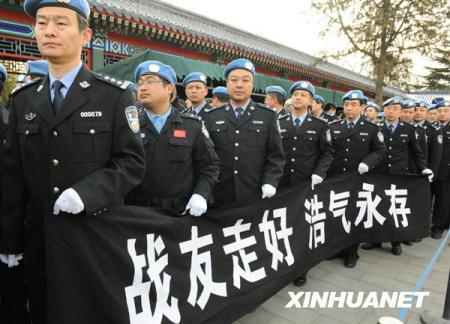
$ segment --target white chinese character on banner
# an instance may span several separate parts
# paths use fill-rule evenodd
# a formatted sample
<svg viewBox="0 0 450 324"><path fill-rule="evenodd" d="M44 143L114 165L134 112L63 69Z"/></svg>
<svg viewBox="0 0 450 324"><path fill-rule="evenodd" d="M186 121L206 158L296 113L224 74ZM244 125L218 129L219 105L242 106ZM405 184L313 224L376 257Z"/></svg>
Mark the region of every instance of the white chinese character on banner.
<svg viewBox="0 0 450 324"><path fill-rule="evenodd" d="M319 201L316 193L311 200L306 199L304 205L306 209L305 214L305 220L310 224L309 247L310 249L317 248L319 244L325 244L325 233L324 222L323 222L326 218L326 213L320 211L323 207L323 202Z"/></svg>
<svg viewBox="0 0 450 324"><path fill-rule="evenodd" d="M378 205L381 201L381 198L377 195L373 199L372 194L374 191L374 185L365 183L363 183L363 191L358 192L358 198L361 198L357 202L357 207L359 208L359 212L357 217L355 221L355 226L358 226L364 218L365 215L367 215L367 219L363 223L365 229L372 228L374 218L381 225L383 225L386 219L376 209Z"/></svg>
<svg viewBox="0 0 450 324"><path fill-rule="evenodd" d="M394 217L395 224L396 228L400 227L399 220L399 215L401 218L400 224L404 227L408 227L408 221L407 217L410 213L410 208L406 208L407 198L408 193L407 189L396 189L396 185L392 184L390 190L385 190L386 195L390 197L391 204L389 210L390 215ZM396 206L399 205L399 208Z"/></svg>
<svg viewBox="0 0 450 324"><path fill-rule="evenodd" d="M128 252L133 262L134 268L134 275L133 284L125 288L126 298L130 321L130 324L162 323L164 316L174 323L179 323L181 319L178 307L178 298L170 297L170 286L171 276L163 272L168 263L168 254L161 255L165 247L164 243L160 236L155 240L154 234L147 234L147 253L148 265L147 273L150 281L143 282L143 270L147 265L145 254L137 255L135 244L137 239L127 239L127 246ZM156 293L156 299L154 302L154 310L152 313L150 297L150 288L153 283ZM170 306L168 302L169 296L170 298ZM137 302L136 298L139 298Z"/></svg>
<svg viewBox="0 0 450 324"><path fill-rule="evenodd" d="M190 278L190 292L188 298L188 302L195 307L196 303L202 310L206 306L211 294L213 294L224 297L227 297L227 290L226 283L220 282L218 283L213 281L212 276L211 254L209 250L199 254L200 249L209 245L213 244L212 234L209 234L198 238L198 226L191 226L191 240L179 243L180 249L182 254L188 253L192 253L191 259ZM198 298L198 280L203 286L203 290Z"/></svg>
<svg viewBox="0 0 450 324"><path fill-rule="evenodd" d="M329 209L333 214L334 218L341 217L342 224L344 229L346 233L350 233L351 226L351 222L347 221L346 216L346 207L348 203L348 199L350 196L350 192L348 191L336 194L333 190L330 193L330 202Z"/></svg>
<svg viewBox="0 0 450 324"><path fill-rule="evenodd" d="M278 266L278 263L282 263L284 258L287 264L291 266L294 262L294 258L290 246L289 238L293 233L293 227L286 228L286 208L281 208L273 211L273 219L280 218L280 230L276 232L275 226L275 222L272 220L268 221L269 211L266 210L263 216L263 221L259 226L260 232L264 232L264 237L266 249L272 254L272 269L277 270ZM279 250L278 245L278 240L283 240L284 248L285 246L286 256Z"/></svg>
<svg viewBox="0 0 450 324"><path fill-rule="evenodd" d="M244 249L256 244L256 240L254 236L252 236L242 239L240 233L250 230L251 223L242 224L243 219L239 219L234 225L223 229L224 237L234 236L235 242L225 245L223 248L226 255L239 252L239 256L235 255L232 255L233 263L233 282L234 286L240 289L241 278L243 278L249 282L255 282L266 277L265 269L263 267L253 271L250 268L250 263L258 259L255 251L247 254ZM239 263L239 259L243 263L243 269Z"/></svg>

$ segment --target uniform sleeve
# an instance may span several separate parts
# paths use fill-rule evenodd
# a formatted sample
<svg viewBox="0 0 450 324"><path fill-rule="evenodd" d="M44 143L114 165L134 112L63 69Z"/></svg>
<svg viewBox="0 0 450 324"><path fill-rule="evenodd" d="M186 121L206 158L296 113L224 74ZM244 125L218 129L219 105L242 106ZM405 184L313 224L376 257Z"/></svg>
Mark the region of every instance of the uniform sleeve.
<svg viewBox="0 0 450 324"><path fill-rule="evenodd" d="M199 194L207 200L210 199L212 190L218 181L220 166L220 161L214 149L214 145L202 121L202 128L197 135L193 150L193 163L195 171L195 181L196 181L193 193Z"/></svg>
<svg viewBox="0 0 450 324"><path fill-rule="evenodd" d="M443 151L442 136L442 130L436 130L430 126L427 130L429 130L428 145L428 165L435 175L439 172L440 165L442 158Z"/></svg>
<svg viewBox="0 0 450 324"><path fill-rule="evenodd" d="M20 153L17 132L16 133L17 125L16 108L13 100L10 107L9 124L6 143L4 152L3 165L2 197L1 228L0 252L6 254L15 254L22 253L24 248L24 226L26 202L28 195L24 178L22 171L22 161Z"/></svg>
<svg viewBox="0 0 450 324"><path fill-rule="evenodd" d="M265 161L264 172L262 179L262 184L269 184L275 187L277 187L280 180L283 174L284 169L286 161L279 129L277 116L274 112L270 123L266 153Z"/></svg>
<svg viewBox="0 0 450 324"><path fill-rule="evenodd" d="M98 170L75 184L73 188L79 195L85 206L85 211L88 216L113 204L122 201L123 197L134 188L141 183L145 173L146 166L142 144L138 134L134 133L129 126L125 112L126 108L133 105L130 90L120 90L121 92L115 107L115 112L113 130L113 141L110 159L107 167Z"/></svg>
<svg viewBox="0 0 450 324"><path fill-rule="evenodd" d="M313 173L316 174L323 178L326 178L328 170L333 160L335 151L333 146L331 142L331 133L330 129L327 124L326 126L322 128L319 139L319 148L320 154L319 158L318 163Z"/></svg>
<svg viewBox="0 0 450 324"><path fill-rule="evenodd" d="M425 155L421 147L419 137L420 139L420 137L415 129L411 132L412 136L411 134L412 139L409 143L412 154L413 161L417 167L418 171L420 172L427 168L427 162L425 159Z"/></svg>
<svg viewBox="0 0 450 324"><path fill-rule="evenodd" d="M386 150L384 142L384 137L380 129L373 132L371 144L371 152L365 157L361 161L369 166L369 170L375 169L381 166L385 160L386 156Z"/></svg>

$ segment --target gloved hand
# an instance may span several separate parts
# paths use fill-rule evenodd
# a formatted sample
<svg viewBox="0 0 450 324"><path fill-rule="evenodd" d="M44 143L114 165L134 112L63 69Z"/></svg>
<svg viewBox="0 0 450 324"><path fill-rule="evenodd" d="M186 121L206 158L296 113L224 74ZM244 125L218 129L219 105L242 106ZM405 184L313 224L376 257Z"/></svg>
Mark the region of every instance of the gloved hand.
<svg viewBox="0 0 450 324"><path fill-rule="evenodd" d="M273 197L276 193L276 188L269 184L264 184L262 187L262 199L269 198Z"/></svg>
<svg viewBox="0 0 450 324"><path fill-rule="evenodd" d="M361 162L360 164L359 162L358 168L358 172L361 174L359 175L363 175L363 174L368 172L369 171L369 167L366 163Z"/></svg>
<svg viewBox="0 0 450 324"><path fill-rule="evenodd" d="M431 171L433 170L431 170L427 168L428 169L424 169L421 173L423 175L427 175L428 177L428 179L430 183L432 182L434 177L434 173Z"/></svg>
<svg viewBox="0 0 450 324"><path fill-rule="evenodd" d="M193 194L190 199L186 207L186 211L190 210L189 211L189 213L193 216L198 217L205 213L207 210L207 202L205 198L198 194Z"/></svg>
<svg viewBox="0 0 450 324"><path fill-rule="evenodd" d="M311 189L314 190L315 185L322 183L324 179L318 175L314 174L312 174L311 179Z"/></svg>
<svg viewBox="0 0 450 324"><path fill-rule="evenodd" d="M57 215L61 212L59 211L73 214L77 214L84 210L84 204L81 199L77 192L74 189L70 188L64 191L58 198L55 203L54 208L54 212L53 210L54 215Z"/></svg>
<svg viewBox="0 0 450 324"><path fill-rule="evenodd" d="M8 265L9 268L11 268L19 265L19 261L23 259L23 255L21 254L0 254L0 261L7 265Z"/></svg>

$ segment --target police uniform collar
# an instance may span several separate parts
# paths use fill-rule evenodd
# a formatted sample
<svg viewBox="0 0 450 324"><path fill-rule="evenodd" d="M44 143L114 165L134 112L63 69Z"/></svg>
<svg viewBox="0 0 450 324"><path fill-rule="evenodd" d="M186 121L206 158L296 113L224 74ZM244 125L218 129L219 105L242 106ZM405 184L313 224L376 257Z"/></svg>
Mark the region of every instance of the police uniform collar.
<svg viewBox="0 0 450 324"><path fill-rule="evenodd" d="M78 74L82 66L82 62L80 62L77 66L72 69L59 79L60 82L63 83L64 87L68 90L70 88ZM50 79L49 87L51 90L53 83L57 80L49 71L49 81Z"/></svg>
<svg viewBox="0 0 450 324"><path fill-rule="evenodd" d="M249 97L248 101L242 106L238 108L242 108L243 112L245 112L248 107L251 106L251 101L252 101ZM232 108L234 112L238 107L230 100L229 106L230 105Z"/></svg>
<svg viewBox="0 0 450 324"><path fill-rule="evenodd" d="M198 107L194 107L192 106L191 110L194 111L198 114L204 109L207 104L207 102L205 99Z"/></svg>

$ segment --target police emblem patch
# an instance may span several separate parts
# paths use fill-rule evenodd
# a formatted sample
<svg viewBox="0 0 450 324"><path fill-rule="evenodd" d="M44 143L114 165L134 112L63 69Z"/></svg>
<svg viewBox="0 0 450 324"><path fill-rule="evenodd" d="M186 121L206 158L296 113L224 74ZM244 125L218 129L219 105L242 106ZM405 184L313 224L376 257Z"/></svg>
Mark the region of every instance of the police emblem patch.
<svg viewBox="0 0 450 324"><path fill-rule="evenodd" d="M137 107L133 106L130 106L125 109L125 113L130 129L136 134L138 133L140 129L138 113Z"/></svg>
<svg viewBox="0 0 450 324"><path fill-rule="evenodd" d="M377 135L380 142L383 143L384 141L384 137L381 131L379 131Z"/></svg>
<svg viewBox="0 0 450 324"><path fill-rule="evenodd" d="M34 113L30 113L32 112L28 113L24 115L25 119L25 120L30 121L34 120L36 118L36 114Z"/></svg>
<svg viewBox="0 0 450 324"><path fill-rule="evenodd" d="M152 72L159 72L160 68L158 65L154 64L150 64L149 67L149 71Z"/></svg>
<svg viewBox="0 0 450 324"><path fill-rule="evenodd" d="M439 144L442 144L443 142L443 135L438 135L437 138Z"/></svg>

